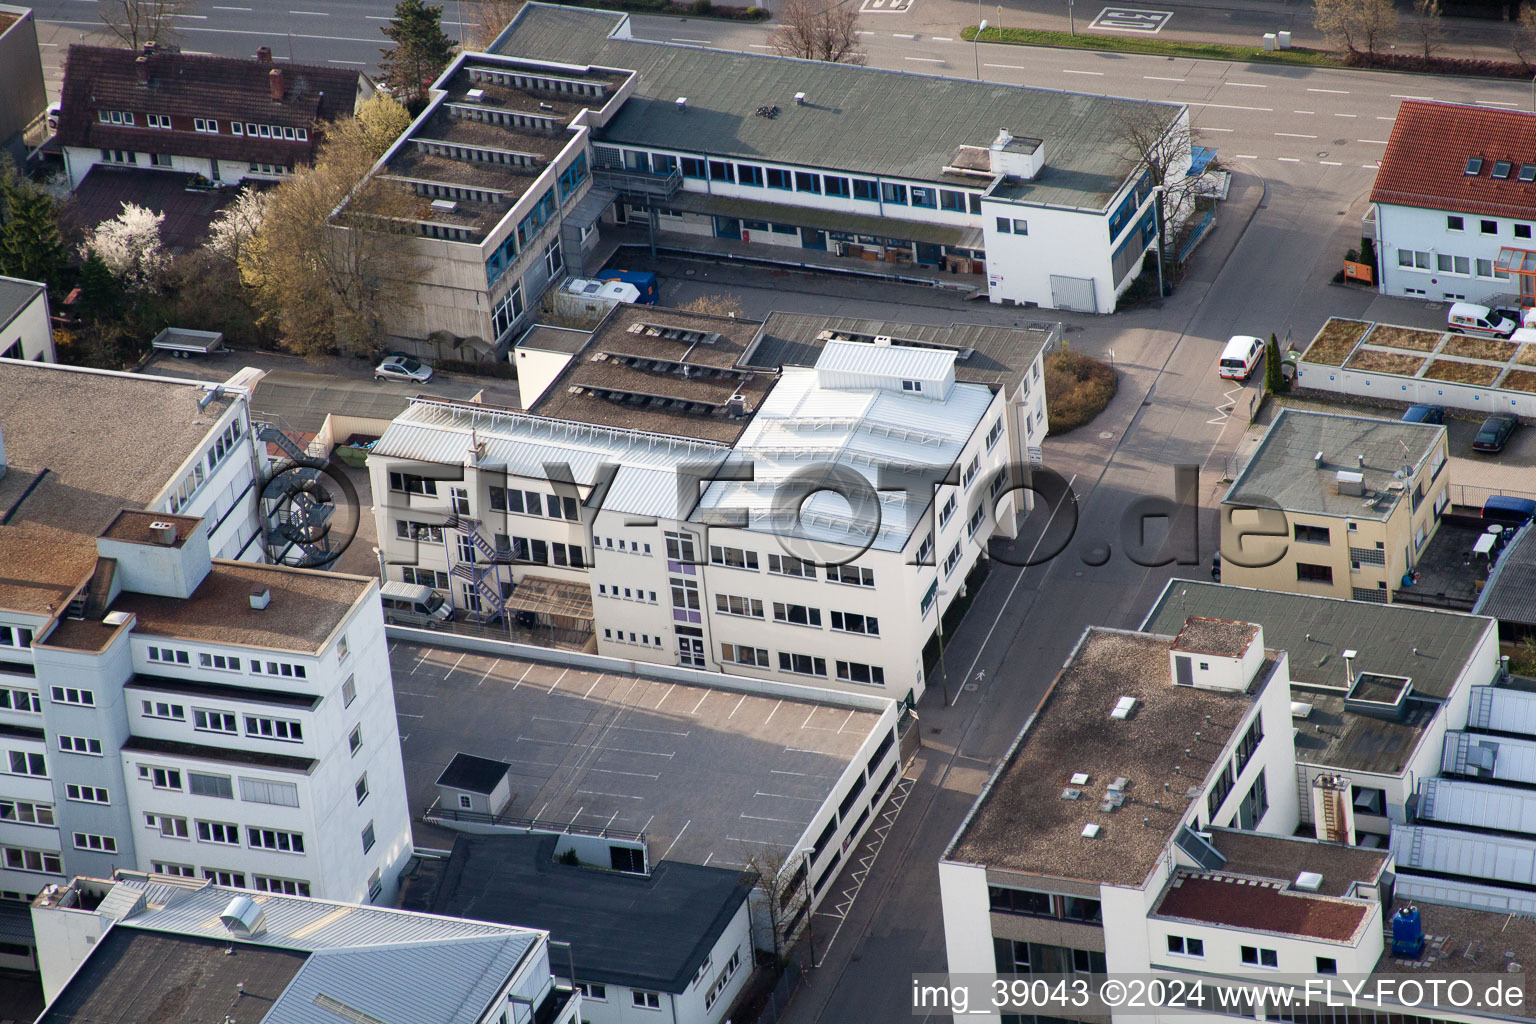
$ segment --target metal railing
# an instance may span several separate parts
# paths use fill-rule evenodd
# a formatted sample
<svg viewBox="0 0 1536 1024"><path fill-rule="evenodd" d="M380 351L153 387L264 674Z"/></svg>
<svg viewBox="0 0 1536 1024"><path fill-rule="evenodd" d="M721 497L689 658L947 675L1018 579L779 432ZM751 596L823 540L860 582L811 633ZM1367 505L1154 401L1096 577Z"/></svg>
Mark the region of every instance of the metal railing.
<svg viewBox="0 0 1536 1024"><path fill-rule="evenodd" d="M1476 485L1451 483L1447 485L1447 492L1452 496L1452 505L1481 510L1489 497L1496 496L1509 496L1536 499L1536 493L1508 488L1499 488Z"/></svg>
<svg viewBox="0 0 1536 1024"><path fill-rule="evenodd" d="M596 186L608 188L632 195L640 195L670 198L682 187L682 176L680 171L675 169L669 173L661 175L618 168L599 167L593 170L593 182Z"/></svg>
<svg viewBox="0 0 1536 1024"><path fill-rule="evenodd" d="M578 835L645 843L648 835L644 832L597 826L586 826L551 820L500 815L442 806L440 797L434 801L422 815L425 820L437 822L449 821L546 833Z"/></svg>

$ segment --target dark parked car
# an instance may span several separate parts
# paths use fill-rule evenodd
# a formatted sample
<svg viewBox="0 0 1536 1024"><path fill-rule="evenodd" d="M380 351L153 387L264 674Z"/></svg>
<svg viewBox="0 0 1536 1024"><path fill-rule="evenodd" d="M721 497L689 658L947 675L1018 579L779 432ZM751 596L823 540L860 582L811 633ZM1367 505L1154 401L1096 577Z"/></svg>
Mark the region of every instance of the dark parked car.
<svg viewBox="0 0 1536 1024"><path fill-rule="evenodd" d="M1431 404L1416 404L1409 407L1400 419L1404 422L1435 424L1443 424L1445 411L1442 406Z"/></svg>
<svg viewBox="0 0 1536 1024"><path fill-rule="evenodd" d="M1210 570L1212 581L1220 582L1221 576L1221 555L1219 550L1213 554Z"/></svg>
<svg viewBox="0 0 1536 1024"><path fill-rule="evenodd" d="M1501 452L1517 427L1517 421L1514 417L1505 415L1496 415L1487 418L1480 428L1472 446L1474 450L1482 452Z"/></svg>

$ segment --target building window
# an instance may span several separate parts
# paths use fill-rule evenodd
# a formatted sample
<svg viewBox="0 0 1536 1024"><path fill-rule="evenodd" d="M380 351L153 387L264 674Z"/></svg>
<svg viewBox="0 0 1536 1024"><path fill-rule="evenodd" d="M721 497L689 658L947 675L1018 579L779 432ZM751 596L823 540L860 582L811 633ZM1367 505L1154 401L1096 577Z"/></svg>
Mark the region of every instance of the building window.
<svg viewBox="0 0 1536 1024"><path fill-rule="evenodd" d="M848 198L850 194L850 186L849 179L844 177L828 175L822 175L822 182L825 195L841 198Z"/></svg>
<svg viewBox="0 0 1536 1024"><path fill-rule="evenodd" d="M606 985L598 983L578 982L574 985L580 992L584 999L590 999L596 1001L606 1001Z"/></svg>
<svg viewBox="0 0 1536 1024"><path fill-rule="evenodd" d="M795 172L794 178L796 191L818 194L821 193L820 175L807 172Z"/></svg>
<svg viewBox="0 0 1536 1024"><path fill-rule="evenodd" d="M790 624L821 627L821 613L820 609L797 604L792 604L781 602L773 602L773 608L775 621Z"/></svg>
<svg viewBox="0 0 1536 1024"><path fill-rule="evenodd" d="M1297 523L1294 527L1294 539L1302 542L1326 544L1330 542L1330 528Z"/></svg>
<svg viewBox="0 0 1536 1024"><path fill-rule="evenodd" d="M768 168L766 172L767 187L775 189L788 190L792 189L791 173L786 170L775 168Z"/></svg>
<svg viewBox="0 0 1536 1024"><path fill-rule="evenodd" d="M396 492L435 497L437 493L436 481L416 475L394 472L388 474L390 490Z"/></svg>
<svg viewBox="0 0 1536 1024"><path fill-rule="evenodd" d="M279 806L298 807L299 803L297 786L293 783L269 781L240 777L240 796L243 801Z"/></svg>
<svg viewBox="0 0 1536 1024"><path fill-rule="evenodd" d="M312 894L309 882L302 880L290 879L259 875L254 875L252 880L255 890L293 896L308 897Z"/></svg>
<svg viewBox="0 0 1536 1024"><path fill-rule="evenodd" d="M62 864L60 856L56 853L9 846L0 847L4 857L4 864L7 869L55 875L62 875Z"/></svg>
<svg viewBox="0 0 1536 1024"><path fill-rule="evenodd" d="M192 795L205 796L223 799L234 799L232 777L192 771L188 771L188 792Z"/></svg>
<svg viewBox="0 0 1536 1024"><path fill-rule="evenodd" d="M721 643L721 660L726 663L764 668L770 667L768 650L749 646L727 643Z"/></svg>
<svg viewBox="0 0 1536 1024"><path fill-rule="evenodd" d="M1480 233L1486 235L1496 235L1498 232L1498 225L1496 220L1485 220L1480 220Z"/></svg>
<svg viewBox="0 0 1536 1024"><path fill-rule="evenodd" d="M1236 772L1240 775L1259 746L1264 736L1261 716L1256 716L1253 722L1238 745L1236 752Z"/></svg>
<svg viewBox="0 0 1536 1024"><path fill-rule="evenodd" d="M660 993L652 991L632 990L633 1006L659 1010L660 1004Z"/></svg>
<svg viewBox="0 0 1536 1024"><path fill-rule="evenodd" d="M93 691L69 687L53 686L50 691L54 703L74 705L76 706L95 707Z"/></svg>
<svg viewBox="0 0 1536 1024"><path fill-rule="evenodd" d="M189 839L189 824L187 818L162 814L145 813L145 823L147 828L158 830L163 838Z"/></svg>
<svg viewBox="0 0 1536 1024"><path fill-rule="evenodd" d="M156 873L178 877L196 878L196 870L194 866L167 862L152 861L152 871Z"/></svg>
<svg viewBox="0 0 1536 1024"><path fill-rule="evenodd" d="M97 756L102 756L102 745L100 739L65 735L61 735L57 737L58 748L64 752Z"/></svg>
<svg viewBox="0 0 1536 1024"><path fill-rule="evenodd" d="M737 164L737 179L739 184L747 186L762 187L764 182L763 169L759 166L743 164Z"/></svg>
<svg viewBox="0 0 1536 1024"><path fill-rule="evenodd" d="M37 691L0 687L0 710L14 710L20 712L41 714L41 700Z"/></svg>
<svg viewBox="0 0 1536 1024"><path fill-rule="evenodd" d="M1260 769L1253 784L1240 802L1236 825L1243 830L1254 830L1269 809L1267 790L1266 772Z"/></svg>
<svg viewBox="0 0 1536 1024"><path fill-rule="evenodd" d="M946 578L952 575L958 564L961 559L961 547L958 541L948 554L945 559L943 568Z"/></svg>
<svg viewBox="0 0 1536 1024"><path fill-rule="evenodd" d="M18 751L9 751L9 769L11 774L39 777L47 777L45 755L41 753Z"/></svg>
<svg viewBox="0 0 1536 1024"><path fill-rule="evenodd" d="M49 804L9 799L0 799L0 822L5 822L44 826L53 826L55 822L53 807Z"/></svg>
<svg viewBox="0 0 1536 1024"><path fill-rule="evenodd" d="M342 688L342 693L344 700L344 707L350 707L356 698L357 694L355 676L349 676L344 682Z"/></svg>
<svg viewBox="0 0 1536 1024"><path fill-rule="evenodd" d="M1532 226L1529 224L1514 224L1513 229L1514 238L1529 239L1532 237Z"/></svg>
<svg viewBox="0 0 1536 1024"><path fill-rule="evenodd" d="M739 548L711 545L709 549L711 564L714 565L742 569L759 570L758 553Z"/></svg>
<svg viewBox="0 0 1536 1024"><path fill-rule="evenodd" d="M301 724L296 721L245 715L245 731L247 736L294 742L301 742L303 738Z"/></svg>
<svg viewBox="0 0 1536 1024"><path fill-rule="evenodd" d="M237 717L232 713L206 710L193 708L194 728L197 730L234 735L238 734Z"/></svg>
<svg viewBox="0 0 1536 1024"><path fill-rule="evenodd" d="M1028 235L1028 226L1026 220L1018 219L1012 220L1012 233L1018 235Z"/></svg>
<svg viewBox="0 0 1536 1024"><path fill-rule="evenodd" d="M80 832L73 832L73 842L76 849L89 851L115 854L117 850L117 842L114 837Z"/></svg>
<svg viewBox="0 0 1536 1024"><path fill-rule="evenodd" d="M149 661L156 663L190 665L190 656L188 651L151 646L147 648L147 656Z"/></svg>
<svg viewBox="0 0 1536 1024"><path fill-rule="evenodd" d="M369 794L369 788L367 778L367 773L365 772L355 781L354 790L357 804L360 805L365 801Z"/></svg>
<svg viewBox="0 0 1536 1024"><path fill-rule="evenodd" d="M988 452L992 451L996 444L1003 434L1004 430L1003 422L1001 417L994 423L989 430L985 441Z"/></svg>
<svg viewBox="0 0 1536 1024"><path fill-rule="evenodd" d="M1278 967L1278 960L1277 951L1249 946L1241 946L1241 962L1246 965L1274 968Z"/></svg>
<svg viewBox="0 0 1536 1024"><path fill-rule="evenodd" d="M351 731L348 738L350 753L355 756L362 745L361 729L360 724Z"/></svg>
<svg viewBox="0 0 1536 1024"><path fill-rule="evenodd" d="M1010 218L1000 216L995 218L996 224L996 230L1000 233L1011 233L1011 228L1012 222Z"/></svg>
<svg viewBox="0 0 1536 1024"><path fill-rule="evenodd" d="M1316 957L1316 973L1320 975L1336 975L1338 972L1337 960L1334 958Z"/></svg>
<svg viewBox="0 0 1536 1024"><path fill-rule="evenodd" d="M362 831L361 836L362 846L365 854L371 851L376 842L374 821L370 821Z"/></svg>
<svg viewBox="0 0 1536 1024"><path fill-rule="evenodd" d="M813 579L817 578L814 563L802 561L794 557L769 553L768 558L768 573Z"/></svg>
<svg viewBox="0 0 1536 1024"><path fill-rule="evenodd" d="M0 626L0 646L26 649L31 647L34 634L31 628L6 626Z"/></svg>
<svg viewBox="0 0 1536 1024"><path fill-rule="evenodd" d="M764 603L758 599L717 593L715 601L718 612L731 615L759 618L764 618Z"/></svg>
<svg viewBox="0 0 1536 1024"><path fill-rule="evenodd" d="M199 653L200 667L226 670L239 671L242 665L239 658L217 654Z"/></svg>
<svg viewBox="0 0 1536 1024"><path fill-rule="evenodd" d="M781 671L803 675L826 676L826 663L824 658L782 651L779 654L779 666Z"/></svg>
<svg viewBox="0 0 1536 1024"><path fill-rule="evenodd" d="M101 804L110 804L109 793L105 788L72 784L66 784L66 798L70 801Z"/></svg>
<svg viewBox="0 0 1536 1024"><path fill-rule="evenodd" d="M139 765L138 770L139 778L151 781L153 788L180 792L183 788L180 770Z"/></svg>
<svg viewBox="0 0 1536 1024"><path fill-rule="evenodd" d="M1203 940L1197 938L1167 935L1167 950L1170 954L1193 957L1203 957L1204 949Z"/></svg>
<svg viewBox="0 0 1536 1024"><path fill-rule="evenodd" d="M883 667L854 662L836 661L837 678L840 681L884 686Z"/></svg>
<svg viewBox="0 0 1536 1024"><path fill-rule="evenodd" d="M1331 584L1333 580L1333 569L1329 566L1298 562L1296 568L1298 581Z"/></svg>
<svg viewBox="0 0 1536 1024"><path fill-rule="evenodd" d="M907 187L902 184L887 182L881 182L881 198L883 202L900 205L907 205Z"/></svg>
<svg viewBox="0 0 1536 1024"><path fill-rule="evenodd" d="M830 614L831 627L833 630L877 636L879 635L878 617L852 613L847 613L833 610Z"/></svg>
<svg viewBox="0 0 1536 1024"><path fill-rule="evenodd" d="M245 874L241 872L212 868L204 868L203 877L221 886L237 888L245 888Z"/></svg>
<svg viewBox="0 0 1536 1024"><path fill-rule="evenodd" d="M679 161L683 177L701 179L705 178L706 170L705 161L699 158L683 157Z"/></svg>
<svg viewBox="0 0 1536 1024"><path fill-rule="evenodd" d="M1458 216L1448 215L1446 219L1446 228L1450 231L1464 231L1464 217Z"/></svg>
<svg viewBox="0 0 1536 1024"><path fill-rule="evenodd" d="M874 571L866 567L845 564L843 565L828 565L827 570L827 578L829 582L874 588Z"/></svg>
<svg viewBox="0 0 1536 1024"><path fill-rule="evenodd" d="M1230 793L1235 783L1235 778L1231 763L1227 762L1223 766L1222 770L1213 783L1208 794L1207 812L1209 818L1214 819L1225 800Z"/></svg>
<svg viewBox="0 0 1536 1024"><path fill-rule="evenodd" d="M931 187L911 186L910 191L911 206L932 209L937 208L937 190Z"/></svg>
<svg viewBox="0 0 1536 1024"><path fill-rule="evenodd" d="M197 820L196 825L197 837L199 842L227 845L240 845L239 826L233 823L215 822Z"/></svg>
<svg viewBox="0 0 1536 1024"><path fill-rule="evenodd" d="M732 163L712 160L708 163L709 180L714 181L721 181L729 183L735 183Z"/></svg>
<svg viewBox="0 0 1536 1024"><path fill-rule="evenodd" d="M288 853L304 853L304 846L302 834L280 830L247 826L248 845L253 849L262 849Z"/></svg>

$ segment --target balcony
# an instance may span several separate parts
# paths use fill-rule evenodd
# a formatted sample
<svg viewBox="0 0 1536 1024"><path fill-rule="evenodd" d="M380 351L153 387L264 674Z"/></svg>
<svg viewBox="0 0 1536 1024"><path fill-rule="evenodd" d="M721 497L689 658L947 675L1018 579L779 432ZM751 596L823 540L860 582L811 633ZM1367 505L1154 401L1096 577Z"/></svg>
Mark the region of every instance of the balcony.
<svg viewBox="0 0 1536 1024"><path fill-rule="evenodd" d="M666 174L660 174L607 167L598 167L593 170L593 182L595 186L616 191L623 195L668 199L680 190L682 182L681 172L677 168Z"/></svg>

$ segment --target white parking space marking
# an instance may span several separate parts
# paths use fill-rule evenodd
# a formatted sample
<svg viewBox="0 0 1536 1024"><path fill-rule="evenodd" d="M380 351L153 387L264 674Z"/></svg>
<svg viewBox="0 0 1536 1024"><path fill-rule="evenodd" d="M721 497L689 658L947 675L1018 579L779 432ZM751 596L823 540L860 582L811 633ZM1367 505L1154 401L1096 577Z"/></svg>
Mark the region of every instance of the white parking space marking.
<svg viewBox="0 0 1536 1024"><path fill-rule="evenodd" d="M1162 30L1174 14L1170 11L1123 7L1105 7L1090 24L1089 28L1110 31L1126 31L1144 34L1154 34Z"/></svg>

